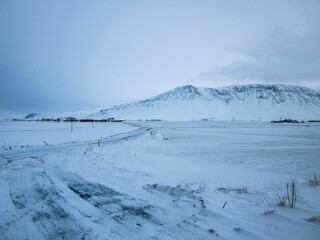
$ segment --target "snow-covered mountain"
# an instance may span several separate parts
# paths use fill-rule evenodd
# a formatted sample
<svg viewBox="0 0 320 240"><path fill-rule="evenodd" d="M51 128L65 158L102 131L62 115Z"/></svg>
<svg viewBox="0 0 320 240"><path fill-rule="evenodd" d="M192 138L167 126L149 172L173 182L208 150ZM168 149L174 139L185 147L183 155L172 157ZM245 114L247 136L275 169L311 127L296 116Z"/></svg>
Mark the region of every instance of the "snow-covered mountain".
<svg viewBox="0 0 320 240"><path fill-rule="evenodd" d="M320 92L304 87L289 85L281 85L275 84L269 85L255 84L253 85L241 85L219 88L199 88L189 85L178 87L170 91L161 94L153 98L121 105L114 106L108 109L102 110L89 116L91 118L106 118L113 117L119 119L151 119L174 120L197 120L202 119L231 120L234 118L240 120L256 120L260 119L264 121L275 119L286 118L311 120L309 119L320 119Z"/></svg>
<svg viewBox="0 0 320 240"><path fill-rule="evenodd" d="M36 120L44 118L48 118L53 119L61 118L74 117L78 119L81 119L86 118L90 115L95 113L101 110L103 108L99 107L92 107L82 111L69 112L65 112L47 113L31 113L24 115L24 117L19 119L30 120Z"/></svg>

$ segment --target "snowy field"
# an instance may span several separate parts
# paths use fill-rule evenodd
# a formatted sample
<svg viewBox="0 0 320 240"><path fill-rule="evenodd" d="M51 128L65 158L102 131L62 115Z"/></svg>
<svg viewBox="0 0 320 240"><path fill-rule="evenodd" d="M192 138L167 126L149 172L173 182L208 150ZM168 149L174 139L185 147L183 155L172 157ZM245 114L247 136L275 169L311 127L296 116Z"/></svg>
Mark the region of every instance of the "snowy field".
<svg viewBox="0 0 320 240"><path fill-rule="evenodd" d="M92 127L92 123L81 126L74 126L74 132L70 133L70 126L63 123L40 123L1 122L0 134L1 144L16 146L11 150L3 147L0 152L0 239L228 239L320 239L320 186L309 184L314 174L320 175L320 123L294 124L275 124L260 122L203 122L150 122L114 123ZM294 208L279 205L279 199L286 195L286 183L296 183L297 200ZM102 142L100 148L95 140L102 137ZM50 146L43 146L44 139Z"/></svg>
<svg viewBox="0 0 320 240"><path fill-rule="evenodd" d="M0 151L10 149L25 148L37 146L56 145L56 144L69 143L83 141L91 141L100 139L102 137L110 136L122 132L126 132L134 129L133 127L119 123L104 123L98 122L94 123L86 122L88 123L74 122L72 124L72 133L71 130L71 122L48 122L14 121L0 121Z"/></svg>

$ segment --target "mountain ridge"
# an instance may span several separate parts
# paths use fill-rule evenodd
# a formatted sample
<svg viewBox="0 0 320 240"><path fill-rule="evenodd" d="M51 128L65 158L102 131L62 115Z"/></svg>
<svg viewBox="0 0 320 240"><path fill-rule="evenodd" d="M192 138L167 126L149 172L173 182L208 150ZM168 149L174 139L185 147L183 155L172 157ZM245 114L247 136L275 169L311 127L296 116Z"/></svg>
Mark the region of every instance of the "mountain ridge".
<svg viewBox="0 0 320 240"><path fill-rule="evenodd" d="M260 119L269 120L283 118L295 118L299 119L320 118L320 92L306 87L292 85L278 84L249 84L247 85L237 85L215 88L209 88L197 87L190 85L181 86L160 94L152 98L136 101L126 104L116 105L110 108L102 110L89 116L97 118L112 117L123 119L143 119L147 118L169 120L187 120L209 118L207 119L225 120L229 120L234 118L244 120L253 120Z"/></svg>
<svg viewBox="0 0 320 240"><path fill-rule="evenodd" d="M111 118L127 120L135 120L156 119L178 121L185 121L206 119L219 120L259 120L266 121L283 119L288 118L300 120L320 120L320 91L301 86L280 84L248 84L246 85L235 85L224 87L213 88L197 87L190 85L180 86L168 91L164 92L153 97L124 104L116 105L106 109L98 108L92 108L85 111L74 112L39 114L34 113L25 115L25 117L17 116L19 119L34 120L44 118L65 118L69 116L80 118L87 118L100 119ZM14 118L16 114L7 114L3 111L1 119L10 119L9 115Z"/></svg>

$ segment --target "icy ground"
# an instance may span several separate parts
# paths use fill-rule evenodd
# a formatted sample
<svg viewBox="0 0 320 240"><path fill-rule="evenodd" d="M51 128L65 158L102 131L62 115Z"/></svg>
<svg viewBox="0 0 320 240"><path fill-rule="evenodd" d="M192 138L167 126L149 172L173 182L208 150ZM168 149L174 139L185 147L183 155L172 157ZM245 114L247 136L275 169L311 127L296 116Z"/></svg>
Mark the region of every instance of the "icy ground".
<svg viewBox="0 0 320 240"><path fill-rule="evenodd" d="M82 141L83 142L93 140L97 140L102 137L110 136L122 132L127 132L136 128L119 123L101 123L99 122L91 123L73 122L71 127L71 122L43 122L21 121L11 122L13 121L0 121L0 150L14 149L19 148L26 148L30 147L52 145ZM72 132L70 131L72 126Z"/></svg>
<svg viewBox="0 0 320 240"><path fill-rule="evenodd" d="M6 126L1 125L1 141L5 140L15 146L31 145L27 148L0 149L0 239L7 239L320 239L320 222L305 221L313 216L320 217L320 186L309 185L309 180L315 173L320 174L320 124L274 124L259 122L209 122L140 122L101 126L99 134L94 135L91 123L84 124L82 133L70 143L62 145L63 139L46 146L31 143L43 141L40 136L65 135L65 141L70 142L70 131L53 131L50 127L42 129L40 123L25 125L15 122L5 122ZM287 206L279 206L277 194L281 197L286 194L286 184L294 180L297 186L297 198L296 207L292 209ZM101 146L96 145L99 137L103 137Z"/></svg>

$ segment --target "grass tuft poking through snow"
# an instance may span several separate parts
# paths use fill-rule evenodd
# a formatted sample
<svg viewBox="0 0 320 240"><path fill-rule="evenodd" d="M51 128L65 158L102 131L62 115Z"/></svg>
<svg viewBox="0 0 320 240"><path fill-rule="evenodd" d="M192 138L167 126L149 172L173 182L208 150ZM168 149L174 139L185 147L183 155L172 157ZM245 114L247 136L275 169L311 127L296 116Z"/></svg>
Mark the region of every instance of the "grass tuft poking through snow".
<svg viewBox="0 0 320 240"><path fill-rule="evenodd" d="M289 207L292 208L294 208L296 204L297 198L297 185L294 180L290 183L291 184L287 183L286 188L286 195L281 197L277 193L278 199L278 205L282 206L286 206L286 202L287 202Z"/></svg>
<svg viewBox="0 0 320 240"><path fill-rule="evenodd" d="M306 220L306 221L314 223L316 222L320 223L320 216L313 216L304 220Z"/></svg>
<svg viewBox="0 0 320 240"><path fill-rule="evenodd" d="M220 187L222 188L217 188L217 190L225 193L234 192L238 193L239 194L243 194L243 193L247 194L248 192L248 190L246 186L245 187L231 188L226 188Z"/></svg>
<svg viewBox="0 0 320 240"><path fill-rule="evenodd" d="M274 215L272 214L276 213L276 210L267 210L269 211L265 211L262 215L267 216Z"/></svg>
<svg viewBox="0 0 320 240"><path fill-rule="evenodd" d="M320 185L320 183L318 175L316 172L314 172L312 177L309 179L309 183L311 186L315 186Z"/></svg>

